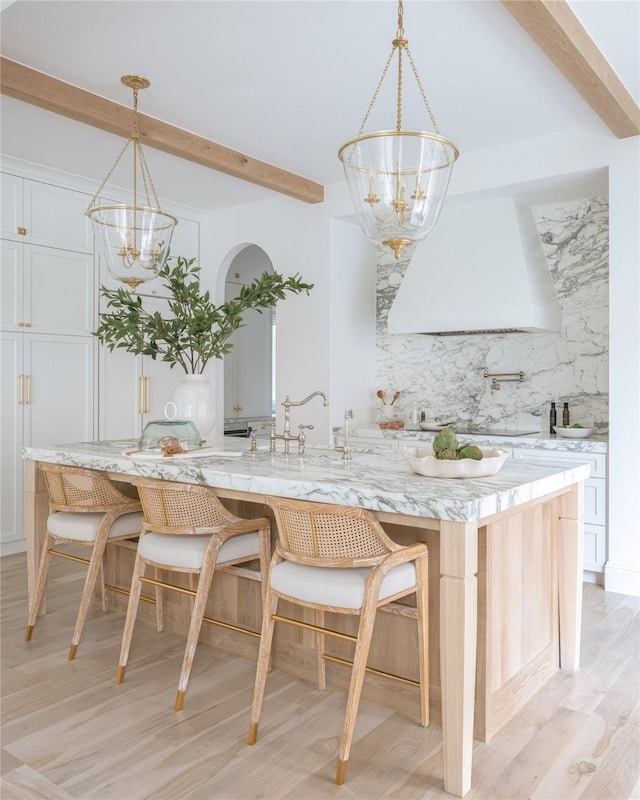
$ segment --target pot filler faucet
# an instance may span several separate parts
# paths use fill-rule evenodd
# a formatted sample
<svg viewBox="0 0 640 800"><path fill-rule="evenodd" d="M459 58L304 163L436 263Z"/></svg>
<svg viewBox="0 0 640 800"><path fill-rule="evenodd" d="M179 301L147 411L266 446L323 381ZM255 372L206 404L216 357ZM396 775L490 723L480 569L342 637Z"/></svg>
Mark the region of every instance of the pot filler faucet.
<svg viewBox="0 0 640 800"><path fill-rule="evenodd" d="M284 432L281 434L275 434L275 421L271 426L269 451L272 453L276 452L276 440L280 439L284 441L284 453L288 455L290 452L289 442L293 440L298 441L298 455L304 455L305 441L304 429L313 429L313 425L298 425L299 435L291 435L290 428L290 408L293 406L300 406L304 405L314 397L319 396L323 398L323 405L328 407L329 403L326 393L319 391L315 391L301 401L291 401L287 395L281 404L285 410Z"/></svg>

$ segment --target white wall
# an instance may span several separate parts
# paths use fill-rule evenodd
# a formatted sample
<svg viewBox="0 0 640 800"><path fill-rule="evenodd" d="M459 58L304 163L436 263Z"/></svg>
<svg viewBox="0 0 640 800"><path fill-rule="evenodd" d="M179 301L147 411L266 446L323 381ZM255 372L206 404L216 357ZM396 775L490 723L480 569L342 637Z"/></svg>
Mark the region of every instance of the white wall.
<svg viewBox="0 0 640 800"><path fill-rule="evenodd" d="M610 234L610 370L609 535L608 562L605 572L605 589L640 595L640 551L638 529L640 506L640 307L638 220L640 216L639 138L621 141L606 133L590 134L578 130L460 156L453 175L449 198L478 195L484 197L518 184L547 180L592 170L609 170ZM221 297L218 272L222 268L222 282L231 251L239 242L259 244L270 255L276 269L286 274L297 271L317 285L309 298L289 298L279 309L282 348L279 354L278 395L300 398L314 390L332 386L332 363L341 345L334 336L346 332L338 323L341 308L360 308L363 296L355 282L342 280L332 254L332 220L351 214L345 186L328 187L324 204L314 207L279 198L247 208L230 209L208 216L203 238L203 263L212 268L211 279ZM360 371L338 370L339 396L355 407L357 398L372 390L374 378L363 381ZM313 435L326 439L330 426L339 424L345 409L332 404L329 422L315 401L300 411L300 421L317 425ZM375 370L375 334L367 348L363 341L358 344L359 355ZM364 313L362 333L368 329Z"/></svg>

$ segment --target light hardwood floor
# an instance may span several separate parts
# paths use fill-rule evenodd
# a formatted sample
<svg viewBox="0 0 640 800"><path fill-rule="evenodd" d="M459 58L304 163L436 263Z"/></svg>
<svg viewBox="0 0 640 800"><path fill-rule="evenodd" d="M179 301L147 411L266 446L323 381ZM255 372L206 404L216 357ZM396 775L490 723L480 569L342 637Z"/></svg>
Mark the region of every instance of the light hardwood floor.
<svg viewBox="0 0 640 800"><path fill-rule="evenodd" d="M84 574L77 565L54 558L50 571L48 614L37 621L32 642L22 641L28 613L25 556L21 554L2 558L2 800L33 798L211 800L260 798L377 800L384 797L411 800L452 797L443 792L440 727L420 728L413 720L362 701L345 785L336 787L332 780L346 697L336 691L323 691L276 670L269 673L258 742L253 748L246 745L255 663L203 644L198 648L183 711L172 710L185 640L171 633L159 634L142 620L137 624L125 683L117 687L115 677L124 619L120 612L102 613L95 604L89 614L75 662L66 659ZM556 673L544 689L488 743L475 743L472 788L467 797L488 800L623 800L640 797L639 599L603 592L599 586L585 584L581 670L578 674Z"/></svg>

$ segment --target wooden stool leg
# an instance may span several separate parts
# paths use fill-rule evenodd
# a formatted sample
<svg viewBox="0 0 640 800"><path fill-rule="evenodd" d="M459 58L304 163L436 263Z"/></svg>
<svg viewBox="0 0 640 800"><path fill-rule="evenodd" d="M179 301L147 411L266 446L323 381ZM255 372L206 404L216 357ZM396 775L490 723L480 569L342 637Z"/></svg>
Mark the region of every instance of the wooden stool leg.
<svg viewBox="0 0 640 800"><path fill-rule="evenodd" d="M415 563L417 584L416 589L416 598L418 633L419 668L421 707L421 723L424 727L429 725L429 625L428 602L428 558L426 555L417 559Z"/></svg>
<svg viewBox="0 0 640 800"><path fill-rule="evenodd" d="M323 633L317 632L315 635L316 649L317 671L318 688L325 691L326 685L326 680L325 661L323 657L325 636ZM324 611L317 609L314 612L314 624L319 627L324 627Z"/></svg>
<svg viewBox="0 0 640 800"><path fill-rule="evenodd" d="M108 612L108 592L106 586L107 564L107 549L106 546L100 568L100 576L101 594L102 612Z"/></svg>
<svg viewBox="0 0 640 800"><path fill-rule="evenodd" d="M181 673L174 708L177 712L182 709L194 657L197 645L207 600L215 568L215 559L219 548L215 548L211 557L206 557L201 570L196 593L194 600L191 618Z"/></svg>
<svg viewBox="0 0 640 800"><path fill-rule="evenodd" d="M33 630L46 585L47 575L51 557L49 550L54 545L54 539L48 531L45 536L37 578L35 592L29 612L28 622L25 634L25 641L31 640Z"/></svg>
<svg viewBox="0 0 640 800"><path fill-rule="evenodd" d="M92 597L98 575L101 571L108 529L103 532L99 531L93 546L81 599L79 611L77 616L68 657L69 662L74 660Z"/></svg>
<svg viewBox="0 0 640 800"><path fill-rule="evenodd" d="M117 685L123 682L128 659L130 646L141 592L142 584L139 578L144 575L146 565L138 553L135 560L124 629L116 681Z"/></svg>
<svg viewBox="0 0 640 800"><path fill-rule="evenodd" d="M270 527L259 531L260 565L260 569L261 591L263 607L264 608L266 592L269 579L269 569L271 557L271 532Z"/></svg>
<svg viewBox="0 0 640 800"><path fill-rule="evenodd" d="M362 609L347 700L345 719L339 749L339 753L335 784L340 785L344 783L350 750L364 677L371 639L375 620L376 608L375 602L365 603Z"/></svg>
<svg viewBox="0 0 640 800"><path fill-rule="evenodd" d="M163 632L164 628L164 616L163 593L163 589L159 586L155 586L156 616L156 624L157 632ZM157 582L161 580L161 575L160 568L154 567L154 578Z"/></svg>
<svg viewBox="0 0 640 800"><path fill-rule="evenodd" d="M264 603L261 636L251 713L248 740L249 745L255 744L257 737L258 726L263 700L266 679L270 658L275 621L272 616L277 612L278 598L272 591L269 583L267 583Z"/></svg>

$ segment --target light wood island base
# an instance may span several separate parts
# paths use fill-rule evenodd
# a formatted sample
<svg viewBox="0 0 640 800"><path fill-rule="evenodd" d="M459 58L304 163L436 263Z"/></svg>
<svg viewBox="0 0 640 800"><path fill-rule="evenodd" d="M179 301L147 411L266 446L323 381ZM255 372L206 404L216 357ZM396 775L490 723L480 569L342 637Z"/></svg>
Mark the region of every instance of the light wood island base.
<svg viewBox="0 0 640 800"><path fill-rule="evenodd" d="M442 726L445 790L463 797L471 786L473 739L488 741L549 679L559 667L574 670L579 666L579 637L581 614L581 481L567 487L479 521L457 522L386 512L375 512L392 539L402 544L423 540L429 545L430 687L432 724ZM415 681L418 677L414 608L397 603L390 611L378 613L369 661L370 667ZM256 569L232 568L216 577L205 615L258 632L261 624L261 589ZM277 625L274 641L273 667L313 682L317 673L313 632ZM409 684L369 674L366 678L362 697L419 721L420 707L419 691ZM46 498L35 461L28 461L27 503L29 576L31 580L46 517ZM230 652L256 660L258 639L217 625L204 625L200 639ZM110 545L108 583L128 590L135 549L129 542ZM258 494L217 488L226 505L239 516L258 517L270 514ZM185 633L190 617L190 597L166 592L163 621L167 630ZM327 663L327 686L346 690L349 669L331 661ZM332 639L326 650L338 658L351 659L351 646ZM356 621L337 615L327 621L333 628L354 634ZM109 600L112 608L125 610L128 596L112 589ZM154 606L143 602L138 616L155 621ZM305 611L288 606L285 613L294 615ZM127 475L113 473L112 478L126 483Z"/></svg>

